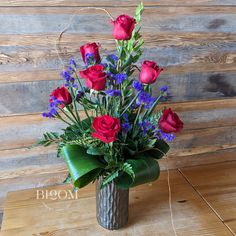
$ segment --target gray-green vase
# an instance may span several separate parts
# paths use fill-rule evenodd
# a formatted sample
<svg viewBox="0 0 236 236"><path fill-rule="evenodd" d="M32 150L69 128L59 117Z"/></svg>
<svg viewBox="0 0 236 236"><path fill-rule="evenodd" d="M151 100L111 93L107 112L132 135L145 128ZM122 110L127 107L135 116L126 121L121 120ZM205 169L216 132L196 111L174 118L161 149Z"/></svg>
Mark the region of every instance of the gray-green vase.
<svg viewBox="0 0 236 236"><path fill-rule="evenodd" d="M118 188L114 181L104 187L104 188L100 189L101 184L102 180L102 177L100 177L96 185L96 208L97 214L96 212L98 222L101 226L107 229L112 230L116 230L121 228L125 226L128 222L129 199L129 189L122 189Z"/></svg>

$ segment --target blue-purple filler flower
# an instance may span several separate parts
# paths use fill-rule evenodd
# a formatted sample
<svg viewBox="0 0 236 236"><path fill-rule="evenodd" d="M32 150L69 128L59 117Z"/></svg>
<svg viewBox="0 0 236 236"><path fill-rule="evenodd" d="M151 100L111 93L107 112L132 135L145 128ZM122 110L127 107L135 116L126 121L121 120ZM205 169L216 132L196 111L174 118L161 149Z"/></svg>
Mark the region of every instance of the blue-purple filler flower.
<svg viewBox="0 0 236 236"><path fill-rule="evenodd" d="M145 92L141 92L138 97L138 98L136 102L137 105L139 105L143 104L145 109L147 109L151 108L154 102L155 102L155 98L151 97L151 95L150 94Z"/></svg>
<svg viewBox="0 0 236 236"><path fill-rule="evenodd" d="M108 96L121 96L121 91L119 90L114 90L110 89L112 90L107 90L106 93Z"/></svg>
<svg viewBox="0 0 236 236"><path fill-rule="evenodd" d="M160 90L161 94L161 101L166 101L169 94L168 91L168 86L166 85L162 86L161 86Z"/></svg>
<svg viewBox="0 0 236 236"><path fill-rule="evenodd" d="M141 83L138 81L133 81L133 84L132 85L135 90L139 92L144 90L142 83Z"/></svg>
<svg viewBox="0 0 236 236"><path fill-rule="evenodd" d="M139 122L139 126L145 136L147 133L149 132L147 131L151 131L155 130L155 125L153 125L148 119L144 119L146 120Z"/></svg>
<svg viewBox="0 0 236 236"><path fill-rule="evenodd" d="M128 133L131 128L131 126L129 122L128 116L129 115L125 114L122 116L124 120L124 123L121 124L122 130L124 133Z"/></svg>
<svg viewBox="0 0 236 236"><path fill-rule="evenodd" d="M51 96L50 99L49 110L48 114L47 112L43 112L42 115L44 117L52 118L53 117L58 114L57 109L58 107L62 102L56 99L55 97Z"/></svg>
<svg viewBox="0 0 236 236"><path fill-rule="evenodd" d="M174 134L169 133L165 133L161 130L159 130L161 129L157 130L154 132L154 136L161 140L162 139L166 141L166 142L170 142L174 140L175 137Z"/></svg>
<svg viewBox="0 0 236 236"><path fill-rule="evenodd" d="M65 86L67 87L71 85L73 85L75 79L71 76L71 71L69 70L66 70L62 71L60 75L61 75L61 76L65 81Z"/></svg>
<svg viewBox="0 0 236 236"><path fill-rule="evenodd" d="M124 73L120 73L115 75L116 84L118 85L123 83L124 81L125 79L126 81L127 75Z"/></svg>
<svg viewBox="0 0 236 236"><path fill-rule="evenodd" d="M168 90L168 86L166 85L162 86L161 86L160 90L162 93L166 93Z"/></svg>
<svg viewBox="0 0 236 236"><path fill-rule="evenodd" d="M95 55L92 53L86 53L85 58L86 65L88 66L92 65L96 63Z"/></svg>
<svg viewBox="0 0 236 236"><path fill-rule="evenodd" d="M79 90L77 93L76 98L78 100L79 100L84 96L84 92Z"/></svg>

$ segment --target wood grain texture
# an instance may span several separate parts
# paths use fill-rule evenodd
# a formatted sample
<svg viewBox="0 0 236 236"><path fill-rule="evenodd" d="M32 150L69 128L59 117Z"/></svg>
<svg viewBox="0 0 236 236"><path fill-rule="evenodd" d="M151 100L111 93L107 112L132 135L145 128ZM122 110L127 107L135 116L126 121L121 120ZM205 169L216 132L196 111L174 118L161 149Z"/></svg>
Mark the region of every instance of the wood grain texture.
<svg viewBox="0 0 236 236"><path fill-rule="evenodd" d="M151 34L144 34L145 48L143 56L141 61L146 58L158 61L160 65L166 68L165 72L171 79L176 74L182 74L198 72L233 72L235 69L235 44L236 38L235 34L226 35L222 33L167 33L155 33ZM56 34L19 35L16 37L12 35L0 35L1 44L2 42L0 57L1 68L0 77L0 83L23 82L27 81L46 80L59 79L59 71L63 69L55 49L55 41L58 35ZM104 35L96 34L92 36L76 34L64 34L61 44L62 52L61 56L66 64L69 57L75 55L79 60L79 64L82 69L83 64L80 59L79 52L79 46L88 41L100 41L101 45L101 52L103 55L115 51L115 44L110 35Z"/></svg>
<svg viewBox="0 0 236 236"><path fill-rule="evenodd" d="M49 8L41 7L26 7L4 7L0 15L0 19L5 19L5 24L1 26L0 30L1 34L54 33L60 32L65 26L67 26L73 14L75 14L68 32L79 33L88 33L88 32L104 34L111 34L111 26L107 15L99 9L88 9L81 11L79 7L68 7L64 8L56 7ZM148 8L144 11L142 21L143 33L155 31L156 32L160 31L165 32L216 32L235 33L235 25L232 23L235 18L235 7L214 7L177 7L168 6L164 7L160 7ZM119 7L114 8L105 8L115 17L123 13L133 15L136 8ZM91 19L97 24L91 24L90 18ZM16 20L19 16L21 20Z"/></svg>
<svg viewBox="0 0 236 236"><path fill-rule="evenodd" d="M63 36L61 42L61 56L65 64L73 54L79 61L80 69L83 65L80 56L79 47L86 42L101 42L101 51L103 55L114 52L115 46L111 33L111 25L107 16L100 10L92 10L79 11L82 6L103 6L115 17L122 13L133 14L138 1L114 1L40 0L0 0L0 20L5 23L0 25L0 176L0 210L7 192L20 189L61 183L65 175L66 169L62 159L56 158L56 152L53 147L48 149L40 148L30 150L26 148L30 145L46 131L52 130L56 131L62 128L62 124L56 121L43 119L39 113L48 109L48 96L51 90L63 83L59 76L63 66L58 58L55 48L55 41L60 33L68 24L73 14L76 14L69 29ZM148 0L143 2L147 7L144 13L142 23L145 46L142 61L147 58L158 62L158 64L166 68L155 88L156 95L161 85L168 84L170 92L167 101L161 107L171 107L179 113L185 124L185 129L182 134L178 136L167 159L163 159L160 163L162 169L221 162L233 160L236 149L236 99L236 69L236 2L232 0L198 0L194 1L180 0ZM52 233L60 235L60 230ZM89 234L86 230L81 232Z"/></svg>
<svg viewBox="0 0 236 236"><path fill-rule="evenodd" d="M1 186L0 199L0 212L3 208L3 205L5 201L6 196L9 191L21 190L24 189L35 188L43 186L48 186L57 184L61 184L65 179L67 175L67 171L61 167L59 168L55 168L52 174L52 169L53 167L51 166L51 173L49 168L47 170L44 166L42 173L39 169L38 172L34 171L33 175L23 175L23 174L16 176L12 178L2 179L0 181Z"/></svg>
<svg viewBox="0 0 236 236"><path fill-rule="evenodd" d="M155 95L159 94L160 85L168 85L169 89L169 94L166 101L178 102L176 101L190 101L223 98L230 98L236 96L236 81L235 79L236 73L194 73L192 74L176 75L171 78L167 75L163 75L159 78L159 82L153 89ZM49 103L49 95L52 90L62 85L63 81L58 82L58 80L52 80L48 81L41 81L17 83L0 84L0 116L3 115L17 113L30 113L47 111ZM199 78L201 78L201 82L199 82Z"/></svg>
<svg viewBox="0 0 236 236"><path fill-rule="evenodd" d="M105 0L99 1L89 0L85 2L73 0L53 0L55 1L49 0L23 0L19 1L15 0L1 0L0 6L48 6L46 7L55 6L84 6L109 6L113 7L126 6L130 6L135 7L140 1L125 0L113 1ZM232 6L236 5L234 0L223 0L225 1L217 0L199 0L190 2L187 0L151 0L153 1L148 0L144 0L143 3L147 6L167 6L171 5L178 6L184 5L191 6L203 5L210 6L208 5L228 6Z"/></svg>
<svg viewBox="0 0 236 236"><path fill-rule="evenodd" d="M78 200L55 201L49 200L36 200L36 189L22 191L9 193L6 201L2 229L2 236L13 235L25 236L32 235L73 235L77 234L88 235L161 235L166 236L173 235L173 231L171 225L168 201L168 189L166 179L166 173L163 172L160 179L151 185L142 185L131 190L130 197L130 219L127 227L118 231L114 231L110 232L97 225L95 215L95 193L92 185L80 191ZM182 236L192 235L207 236L205 235L224 236L230 236L231 234L223 224L199 196L177 171L172 171L171 176L173 203L173 210L175 226L178 234ZM58 186L50 189L70 189L70 186Z"/></svg>
<svg viewBox="0 0 236 236"><path fill-rule="evenodd" d="M184 168L182 170L183 173L193 186L206 200L210 205L217 213L224 223L231 229L234 234L236 233L236 188L235 184L236 180L236 171L235 173L236 166L236 162L229 162L229 163L210 165L202 167L198 167Z"/></svg>
<svg viewBox="0 0 236 236"><path fill-rule="evenodd" d="M63 36L62 45L63 51L62 55L65 63L71 55L79 55L79 46L89 40L99 39L104 46L102 50L105 53L114 51L114 42L111 36L111 27L102 13L91 10L87 12L79 12L79 8L73 7L64 8L60 7L47 8L41 7L31 7L23 8L7 7L0 13L0 18L6 23L0 27L0 37L2 41L0 48L0 95L0 104L1 114L41 112L47 109L48 103L47 95L57 84L59 71L62 67L56 53L54 42L60 31L67 25L72 13L77 14L68 33ZM236 35L235 24L231 23L235 21L235 8L223 7L176 7L148 8L144 15L143 22L144 39L147 42L142 59L148 58L156 61L167 70L160 78L159 85L168 84L170 88L169 101L182 101L228 97L234 97L236 93L235 75ZM115 16L121 12L132 14L134 8L109 8ZM14 96L18 96L17 105L12 101ZM93 18L97 25L91 25L89 19ZM88 31L94 33L88 39Z"/></svg>
<svg viewBox="0 0 236 236"><path fill-rule="evenodd" d="M185 124L185 129L176 139L171 145L172 149L168 154L168 159L164 159L160 161L161 169L177 168L185 166L200 165L207 163L212 163L228 161L235 159L234 154L236 149L235 136L236 122L235 118L236 100L233 98L226 100L217 100L201 102L187 102L171 104L167 103L161 104L160 108L171 107L179 113ZM41 137L42 133L51 130L58 131L62 128L62 124L53 120L42 118L40 114L32 114L30 115L21 115L9 117L0 117L0 136L1 140L0 163L0 180L4 181L6 185L0 185L0 191L4 197L7 191L14 190L16 184L19 188L26 188L31 186L38 181L37 179L41 174L48 175L48 181L51 183L59 183L53 180L50 176L60 176L60 172L66 172L66 167L62 159L56 157L56 152L55 147L29 149L25 148L36 142L36 139ZM20 178L31 179L30 182L26 181L23 185L17 185Z"/></svg>
<svg viewBox="0 0 236 236"><path fill-rule="evenodd" d="M233 99L221 100L217 100L176 103L164 103L159 106L160 109L172 107L178 113L185 123L185 129L182 134L178 138L180 143L191 143L194 139L194 135L197 135L196 140L200 139L202 132L210 135L213 130L217 133L223 130L233 133L236 122L235 114L236 110L236 99L232 98ZM43 133L51 130L54 131L59 131L66 126L61 122L56 120L43 118L41 114L35 113L37 114L26 115L28 114L8 117L9 116L0 117L0 133L1 145L0 150L3 150L16 148L27 147L34 143L37 139L41 137ZM230 141L230 137L223 134L221 136L222 145ZM212 142L212 146L219 145L220 141L215 142L213 138L208 143ZM82 111L80 113L82 117L86 117ZM179 142L175 147L179 146L182 147ZM211 132L208 128L214 128ZM204 144L204 140L198 142ZM190 147L194 147L193 143Z"/></svg>

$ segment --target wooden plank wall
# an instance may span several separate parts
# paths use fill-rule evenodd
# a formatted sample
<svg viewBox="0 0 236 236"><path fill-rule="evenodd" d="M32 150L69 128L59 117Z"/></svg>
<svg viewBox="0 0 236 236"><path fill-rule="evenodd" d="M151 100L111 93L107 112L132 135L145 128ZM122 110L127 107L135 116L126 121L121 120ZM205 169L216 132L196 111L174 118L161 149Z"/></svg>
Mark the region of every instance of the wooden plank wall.
<svg viewBox="0 0 236 236"><path fill-rule="evenodd" d="M133 14L134 8L138 1L129 0L121 1L104 0L100 1L88 0L84 1L68 0L0 0L0 62L0 210L7 191L38 186L53 184L62 181L65 175L65 167L62 160L56 158L54 148L37 148L32 150L26 149L46 130L58 130L60 123L41 118L40 113L46 110L48 105L48 94L53 88L62 83L58 75L62 67L55 48L55 41L59 34L67 25L72 15L76 15L69 30L63 35L61 48L63 52L61 56L65 62L73 55L80 59L79 50L80 45L88 41L99 41L102 45L102 53L114 51L114 42L111 35L111 26L107 17L103 12L91 10L79 11L80 7L89 6L105 7L114 17L122 13ZM219 162L235 159L236 141L236 39L236 0L230 0L150 0L144 1L146 8L143 17L143 35L146 43L143 58L153 59L168 70L160 77L156 92L161 85L168 84L170 91L167 104L161 106L173 106L180 114L185 123L185 129L172 145L173 149L170 154L169 167L173 168L180 166ZM167 167L165 161L162 161L163 168Z"/></svg>

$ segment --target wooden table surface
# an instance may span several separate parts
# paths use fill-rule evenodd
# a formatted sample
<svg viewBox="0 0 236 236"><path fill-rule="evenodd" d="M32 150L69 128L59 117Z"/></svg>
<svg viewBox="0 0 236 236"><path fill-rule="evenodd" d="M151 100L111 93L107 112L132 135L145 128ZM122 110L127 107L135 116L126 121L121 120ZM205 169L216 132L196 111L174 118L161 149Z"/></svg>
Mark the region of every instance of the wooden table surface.
<svg viewBox="0 0 236 236"><path fill-rule="evenodd" d="M149 236L173 236L174 234L171 223L170 211L168 201L168 195L167 172L162 172L159 180L150 185L144 185L131 189L130 194L130 216L128 226L118 231L109 231L104 229L97 224L95 214L95 192L93 184L79 191L79 198L71 200L37 200L37 189L33 189L8 193L4 210L2 229L1 236L76 236L111 235L128 236L133 235L137 236L142 235ZM228 162L230 163L193 167L170 171L170 178L172 193L172 203L174 223L178 236L231 236L236 234L236 162ZM71 185L61 185L38 189L39 190L67 190L71 189Z"/></svg>

